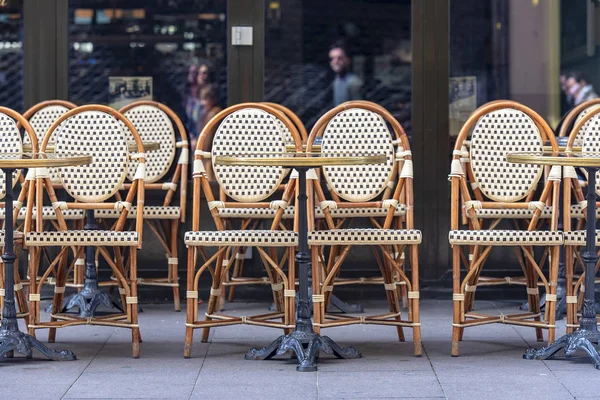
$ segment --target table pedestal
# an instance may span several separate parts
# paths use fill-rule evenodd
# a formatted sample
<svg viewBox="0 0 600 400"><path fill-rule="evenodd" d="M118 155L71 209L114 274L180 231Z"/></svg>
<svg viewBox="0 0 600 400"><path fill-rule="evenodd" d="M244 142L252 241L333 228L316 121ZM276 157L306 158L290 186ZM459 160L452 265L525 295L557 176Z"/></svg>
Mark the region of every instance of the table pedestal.
<svg viewBox="0 0 600 400"><path fill-rule="evenodd" d="M522 357L526 359L549 359L560 350L564 348L565 354L570 356L580 349L584 350L592 359L596 369L600 369L600 355L596 346L600 339L600 334L598 330L595 309L595 267L598 257L595 244L596 236L595 228L596 222L596 173L599 167L586 167L588 178L586 231L586 247L581 256L585 266L585 284L586 288L583 307L579 330L560 338L550 345L539 350L529 349Z"/></svg>
<svg viewBox="0 0 600 400"><path fill-rule="evenodd" d="M61 361L68 361L77 359L72 351L68 350L56 351L48 348L38 340L31 336L20 331L18 327L14 293L14 263L16 259L14 252L14 248L13 199L14 201L12 179L13 169L3 169L6 179L5 218L5 252L2 256L5 267L5 295L4 306L0 328L0 358L7 356L12 356L14 351L23 354L28 358L32 358L32 352L33 348L39 350L43 355L52 360Z"/></svg>
<svg viewBox="0 0 600 400"><path fill-rule="evenodd" d="M123 312L119 304L115 302L107 292L101 290L98 285L98 280L96 267L94 262L95 256L95 248L89 245L86 249L86 265L84 287L80 292L70 295L63 301L62 313L74 307L79 307L79 317L86 318L93 317L98 306L103 305L108 308L114 308ZM86 215L86 224L84 227L85 230L97 230L98 226L94 217L94 210L87 210Z"/></svg>
<svg viewBox="0 0 600 400"><path fill-rule="evenodd" d="M296 307L297 312L295 329L290 335L282 335L266 347L250 349L244 357L249 360L269 359L276 355L280 355L291 350L296 354L298 361L297 371L310 372L317 370L316 360L319 350L340 358L349 359L360 358L361 354L357 349L350 347L344 349L327 336L321 336L314 332L311 317L311 310L309 296L308 274L311 269L311 259L308 246L307 204L306 185L306 173L309 168L297 166L299 190L298 199L299 225L299 250L296 258L299 268L299 292Z"/></svg>

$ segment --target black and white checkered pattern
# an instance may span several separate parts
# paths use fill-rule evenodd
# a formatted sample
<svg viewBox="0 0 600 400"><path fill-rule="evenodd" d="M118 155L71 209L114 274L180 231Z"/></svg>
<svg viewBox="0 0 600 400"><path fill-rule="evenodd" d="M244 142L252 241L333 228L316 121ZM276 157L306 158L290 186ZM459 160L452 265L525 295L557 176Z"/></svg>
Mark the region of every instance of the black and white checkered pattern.
<svg viewBox="0 0 600 400"><path fill-rule="evenodd" d="M0 113L0 153L22 153L22 142L20 134L15 121L7 115ZM4 171L0 171L0 198L4 198L6 194L6 183ZM16 170L13 174L13 187L16 183L20 172Z"/></svg>
<svg viewBox="0 0 600 400"><path fill-rule="evenodd" d="M588 121L586 123L578 133L578 137L582 137L582 152L593 153L600 153L600 114L596 114ZM600 170L596 174L596 193L600 195ZM583 168L583 173L587 176L587 171Z"/></svg>
<svg viewBox="0 0 600 400"><path fill-rule="evenodd" d="M63 216L65 220L79 220L84 218L84 210L74 209L69 209L65 210L61 210ZM44 206L42 210L42 220L57 220L57 216L55 211L53 207L49 206ZM24 220L26 216L27 207L21 207L19 211L18 220ZM5 209L0 207L0 220L3 220L5 217ZM32 217L35 219L37 216L37 208L33 207Z"/></svg>
<svg viewBox="0 0 600 400"><path fill-rule="evenodd" d="M370 217L375 218L386 217L388 213L388 210L380 207L371 207L357 208L351 207L353 208L344 208L330 209L331 218L350 218L354 217L361 218L368 218ZM406 205L402 204L398 204L394 212L394 216L401 216L406 214ZM320 219L325 217L323 211L318 206L315 210L315 218Z"/></svg>
<svg viewBox="0 0 600 400"><path fill-rule="evenodd" d="M372 200L384 190L392 175L394 164L394 148L392 142L392 137L382 117L375 113L364 109L355 108L340 112L329 121L323 133L321 151L322 155L354 155L385 154L387 158L384 164L348 166L329 166L323 167L323 175L334 192L340 197L348 201L357 202Z"/></svg>
<svg viewBox="0 0 600 400"><path fill-rule="evenodd" d="M143 219L166 220L176 220L180 218L181 210L179 206L144 206L143 211ZM122 212L112 209L101 209L94 212L96 218L102 218L115 219L119 218ZM127 219L135 219L137 216L137 206L132 206L127 215Z"/></svg>
<svg viewBox="0 0 600 400"><path fill-rule="evenodd" d="M143 141L159 142L160 149L146 152L146 177L145 182L150 183L156 182L163 178L170 168L174 160L176 152L176 137L173 124L167 114L163 111L156 107L148 105L139 105L126 111L124 115L135 127ZM132 181L138 164L137 160L130 160L128 171L128 179ZM122 122L121 123L123 128L129 141L134 141L134 137Z"/></svg>
<svg viewBox="0 0 600 400"><path fill-rule="evenodd" d="M579 204L575 204L570 206L570 217L579 219L584 218L586 214L586 210L582 208ZM600 218L600 208L596 208L596 219Z"/></svg>
<svg viewBox="0 0 600 400"><path fill-rule="evenodd" d="M61 105L49 105L38 109L29 119L30 124L34 130L39 143L41 143L47 131L58 118L69 111L69 108ZM26 143L31 143L26 134L23 140ZM53 143L52 138L49 142Z"/></svg>
<svg viewBox="0 0 600 400"><path fill-rule="evenodd" d="M224 155L260 154L262 153L281 154L285 153L285 140L275 117L265 111L254 108L244 108L228 115L220 124L214 136L212 145L213 169L215 176L221 187L227 195L238 201L245 202L254 202L264 200L274 193L285 176L285 168L274 166L244 166L214 165L215 156Z"/></svg>
<svg viewBox="0 0 600 400"><path fill-rule="evenodd" d="M523 245L540 246L561 245L563 242L563 236L562 232L556 231L527 231L505 230L455 230L449 232L449 241L451 245L483 245L506 246Z"/></svg>
<svg viewBox="0 0 600 400"><path fill-rule="evenodd" d="M501 109L489 113L480 118L475 126L471 139L471 146L470 150L471 164L475 180L483 194L494 201L513 202L525 198L531 191L535 189L543 171L543 167L534 165L508 163L505 156L509 152L542 152L543 141L539 131L532 119L522 111L511 109Z"/></svg>
<svg viewBox="0 0 600 400"><path fill-rule="evenodd" d="M579 231L568 231L564 232L564 245L569 246L585 246L586 244L587 235L585 230L581 230ZM595 246L600 246L600 230L596 230Z"/></svg>
<svg viewBox="0 0 600 400"><path fill-rule="evenodd" d="M535 210L523 209L508 209L485 209L475 210L475 213L478 218L491 219L505 218L520 219L532 219ZM542 212L540 218L552 218L552 207L546 206Z"/></svg>
<svg viewBox="0 0 600 400"><path fill-rule="evenodd" d="M298 233L291 231L255 230L231 230L227 231L190 231L185 233L185 244L188 246L213 246L217 247L224 246L239 246L278 247L285 247L296 246L298 243Z"/></svg>
<svg viewBox="0 0 600 400"><path fill-rule="evenodd" d="M139 236L137 232L133 231L124 232L118 231L94 230L72 230L68 231L56 231L30 232L25 235L25 245L38 246L109 246L137 246L139 243Z"/></svg>
<svg viewBox="0 0 600 400"><path fill-rule="evenodd" d="M344 244L361 245L376 245L385 244L394 245L392 244L405 245L420 244L422 238L420 230L404 230L382 229L339 229L337 230L329 230L313 231L309 232L308 239L309 245L340 245Z"/></svg>
<svg viewBox="0 0 600 400"><path fill-rule="evenodd" d="M277 210L269 208L232 208L227 207L218 209L219 217L224 218L245 218L268 219L272 219L276 216ZM285 219L290 219L294 217L294 206L289 206L284 210L283 217Z"/></svg>
<svg viewBox="0 0 600 400"><path fill-rule="evenodd" d="M125 133L119 121L110 114L100 111L83 111L68 118L54 133L54 139L56 143L56 152L69 153L81 153L93 156L93 162L88 165L58 168L63 186L72 197L81 202L101 202L106 200L116 193L125 180L127 172L127 164L129 157Z"/></svg>
<svg viewBox="0 0 600 400"><path fill-rule="evenodd" d="M579 132L576 133L576 136L574 141L573 146L583 146L583 139L585 134L588 130L592 121L595 117L592 117L592 119L588 120L582 127ZM576 118L574 126L589 113L594 111L600 108L600 105L597 104L586 108L578 114L577 118Z"/></svg>

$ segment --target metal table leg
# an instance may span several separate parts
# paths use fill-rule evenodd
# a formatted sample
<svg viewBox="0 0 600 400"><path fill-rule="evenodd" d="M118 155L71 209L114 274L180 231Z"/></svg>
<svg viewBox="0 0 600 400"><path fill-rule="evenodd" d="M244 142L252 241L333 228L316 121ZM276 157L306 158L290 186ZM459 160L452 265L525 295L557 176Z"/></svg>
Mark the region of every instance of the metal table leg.
<svg viewBox="0 0 600 400"><path fill-rule="evenodd" d="M585 292L582 316L579 329L573 333L565 335L550 345L539 350L531 348L522 357L526 359L549 359L560 350L564 348L565 354L570 356L580 349L584 350L593 361L596 369L600 369L600 355L596 346L600 338L600 334L597 325L595 305L595 267L598 257L595 246L596 204L596 197L595 186L597 167L586 167L588 174L588 188L592 189L587 191L586 247L581 256L585 264L585 284L587 289Z"/></svg>
<svg viewBox="0 0 600 400"><path fill-rule="evenodd" d="M295 330L290 335L282 335L266 347L250 349L244 357L249 360L269 359L276 355L280 355L290 350L295 353L298 361L297 371L310 372L317 370L316 359L319 349L340 358L348 359L361 357L360 351L352 347L343 348L327 336L321 336L314 332L311 317L311 310L309 296L310 289L308 276L311 268L311 259L308 248L307 202L306 187L306 174L308 167L297 168L299 188L298 200L299 214L299 250L296 257L299 267L299 289L298 300L296 304L297 317Z"/></svg>
<svg viewBox="0 0 600 400"><path fill-rule="evenodd" d="M14 198L12 184L12 177L13 169L4 169L6 180L5 215L5 252L2 256L5 267L5 295L4 306L0 328L0 358L10 355L15 351L24 355L28 358L32 358L32 351L34 348L40 351L43 355L52 360L61 361L68 361L77 359L75 355L71 350L64 350L58 351L50 349L38 340L31 336L20 331L18 327L14 293L14 263L16 259L14 252L14 245L13 202Z"/></svg>
<svg viewBox="0 0 600 400"><path fill-rule="evenodd" d="M62 310L64 312L74 307L79 307L79 317L86 318L94 316L97 307L103 305L108 308L118 309L119 311L124 312L118 303L113 300L109 293L101 290L98 285L98 280L96 267L94 262L95 256L94 247L88 246L86 249L86 268L84 286L80 292L71 295L66 298L63 303ZM84 227L85 230L96 230L99 228L94 217L94 210L86 210L86 223Z"/></svg>

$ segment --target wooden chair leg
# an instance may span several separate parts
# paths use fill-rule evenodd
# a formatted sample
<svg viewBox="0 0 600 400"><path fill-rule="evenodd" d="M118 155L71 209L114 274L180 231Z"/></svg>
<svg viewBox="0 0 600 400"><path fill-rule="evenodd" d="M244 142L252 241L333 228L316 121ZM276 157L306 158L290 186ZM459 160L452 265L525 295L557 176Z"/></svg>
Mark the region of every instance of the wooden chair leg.
<svg viewBox="0 0 600 400"><path fill-rule="evenodd" d="M419 357L422 356L422 347L420 323L420 296L409 299L410 303L412 317L411 322L416 325L413 328L413 339L415 356ZM413 292L419 293L419 275L418 252L418 247L414 245L409 246L411 271L412 277L412 286Z"/></svg>
<svg viewBox="0 0 600 400"><path fill-rule="evenodd" d="M223 253L217 257L215 271L212 285L211 286L211 291L208 302L205 320L211 322L212 318L208 316L214 313L218 304L220 296L221 280L222 271L224 258ZM201 340L203 343L207 342L209 337L210 331L210 327L204 327Z"/></svg>
<svg viewBox="0 0 600 400"><path fill-rule="evenodd" d="M459 300L460 296L464 296L460 290L461 283L460 276L461 263L460 256L461 247L455 244L452 248L452 254L453 258L452 262L453 274L453 318L452 341L451 355L454 357L459 357L459 345L462 335L462 327L459 326L463 323L462 316L461 307L464 307L464 301Z"/></svg>
<svg viewBox="0 0 600 400"><path fill-rule="evenodd" d="M60 312L62 308L62 303L64 296L64 291L57 288L64 288L66 283L66 274L67 258L68 252L66 252L62 255L58 265L56 275L56 281L53 300L52 309L52 314ZM56 328L50 328L48 332L48 343L54 343L56 338ZM51 321L56 321L57 318L51 317Z"/></svg>
<svg viewBox="0 0 600 400"><path fill-rule="evenodd" d="M132 325L132 354L133 358L140 358L140 346L141 338L138 319L138 305L137 298L138 294L137 289L137 249L131 248L129 252L130 266L129 270L130 274L130 285L131 297L136 300L130 304L127 304L127 308L130 315L130 321Z"/></svg>
<svg viewBox="0 0 600 400"><path fill-rule="evenodd" d="M186 302L187 306L186 313L186 330L184 346L184 358L190 358L192 349L194 328L191 326L197 320L196 307L198 300L198 288L194 285L195 267L195 256L196 248L191 247L188 248L187 261L187 287Z"/></svg>
<svg viewBox="0 0 600 400"><path fill-rule="evenodd" d="M170 281L176 285L173 287L174 309L177 313L181 311L180 291L179 288L179 282L178 263L176 264L169 264L169 275ZM171 234L170 238L171 258L176 259L178 258L178 245L177 241L179 225L179 220L173 220L171 223L171 228L170 230Z"/></svg>

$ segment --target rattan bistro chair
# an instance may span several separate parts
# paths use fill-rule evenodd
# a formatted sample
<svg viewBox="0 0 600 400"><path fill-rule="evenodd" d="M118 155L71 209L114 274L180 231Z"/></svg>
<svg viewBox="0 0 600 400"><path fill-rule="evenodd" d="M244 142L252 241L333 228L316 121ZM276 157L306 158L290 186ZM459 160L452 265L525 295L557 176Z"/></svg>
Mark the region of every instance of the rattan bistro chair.
<svg viewBox="0 0 600 400"><path fill-rule="evenodd" d="M55 121L42 142L41 151L45 151L51 137L54 139L56 152L89 154L93 157L93 163L85 166L65 167L56 169L63 187L72 199L71 201L58 201L48 173L39 168L36 174L38 191L36 205L38 209L44 205L44 190L56 213L60 231L43 231L41 215L36 218L36 230L25 235L25 243L33 253L30 259L30 296L31 320L29 326L30 332L34 333L36 329L50 328L49 340L53 341L56 328L89 324L128 328L132 330L133 357L140 355L137 295L137 249L141 248L143 219L142 210L144 202L145 157L141 140L133 124L116 110L100 105L86 105L71 110ZM73 314L61 312L67 275L64 260L69 248L74 246L78 248L77 254L83 254L83 247L95 246L108 264L117 280L125 312L84 318ZM116 209L121 213L116 225L107 230L68 230L62 212L71 209ZM55 277L56 283L50 322L41 322L39 306L41 286L52 273ZM37 282L40 247L60 247L60 253ZM110 201L124 182L128 171L127 165L131 157L138 162L134 179L123 201ZM124 230L128 213L136 200L137 204L135 231ZM133 154L128 152L127 133L122 124L133 134L138 152ZM125 275L124 264L121 254L121 248L129 248L129 277ZM112 247L114 256L108 252Z"/></svg>
<svg viewBox="0 0 600 400"><path fill-rule="evenodd" d="M584 284L585 276L585 269L583 261L580 255L580 249L585 246L586 233L584 224L586 219L586 203L581 186L580 178L573 167L564 167L564 204L565 216L563 221L565 252L566 300L567 312L567 333L573 332L579 325L578 321L579 313L583 305L583 296L586 289ZM564 135L564 131L575 121L573 128L570 132L567 146L567 150L575 146L581 146L583 152L600 153L600 99L595 99L581 104L573 109L567 116L560 133ZM587 190L596 190L596 194L600 194L600 185L597 174L596 188L587 187ZM600 243L599 231L596 231L596 243ZM582 270L581 274L575 275L577 265ZM583 173L584 178L587 178L587 173ZM597 210L596 219L600 216ZM577 224L572 227L573 220ZM596 278L596 283L600 282L599 278ZM595 267L597 273L599 265ZM575 199L575 204L570 203Z"/></svg>
<svg viewBox="0 0 600 400"><path fill-rule="evenodd" d="M20 114L10 109L4 107L0 107L0 152L5 153L22 153L22 141L19 127L23 128L26 136L34 151L38 149L38 143L34 130L25 118ZM22 244L22 235L31 229L32 221L32 212L34 196L34 182L30 180L26 180L21 183L21 194L17 197L22 200L16 200L13 202L14 206L14 220L16 225L18 215L23 215L24 222L22 225L22 232L15 231L15 243ZM27 325L29 322L29 312L27 303L19 273L17 268L15 268L14 285L16 305L17 307L17 317L25 319ZM5 295L4 284L5 273L4 268L4 264L0 262L0 318L4 305L4 299ZM3 199L6 194L5 187L5 174L0 171L0 199ZM12 184L15 186L23 172L17 169L13 174ZM2 247L2 253L5 243L5 237L4 230L0 230L0 247ZM25 193L28 193L26 207L22 206L25 199ZM2 204L2 210L4 210L4 204Z"/></svg>
<svg viewBox="0 0 600 400"><path fill-rule="evenodd" d="M374 219L374 221L384 218L388 215L388 209L379 206L365 207L352 207L347 204L343 207L337 208L333 207L328 209L327 215L331 217L336 227L340 227L346 224L352 224L354 220L359 221L369 219ZM380 276L362 277L350 277L337 276L334 281L334 286L351 285L357 284L364 285L385 285L384 278ZM397 179L398 169L396 168L393 173L384 190L380 197L383 199L389 199L393 196L397 183ZM406 205L403 199L404 191L400 195L400 201L395 205L394 218L401 220L405 218L406 214ZM403 307L407 309L408 303L407 288L403 281L399 279L396 275L393 280L398 281ZM320 205L314 207L314 217L317 224L326 224L324 211ZM344 103L348 107L355 105L359 107L363 106L372 107L378 109L382 108L377 104L372 102L360 100ZM328 192L332 199L339 200L339 197L334 189L327 183ZM399 263L403 271L404 269L405 253L401 253ZM330 269L336 256L328 258L329 264L326 269ZM325 129L327 125L322 125L321 130ZM322 137L322 132L316 135ZM340 250L334 247L334 251ZM377 227L381 225L373 225Z"/></svg>
<svg viewBox="0 0 600 400"><path fill-rule="evenodd" d="M228 299L229 303L233 301L236 287L243 285L270 284L269 277L246 277L242 275L245 258L246 248L241 246L235 255L226 257L231 259L234 264L231 273L231 277L222 283L225 288L229 287ZM274 103L264 102L264 104L272 108L271 113L277 116L277 123L283 133L286 145L296 146L294 136L283 121L287 119L289 123L295 127L303 143L307 143L308 135L303 124L296 114L287 107ZM247 226L252 223L262 219L274 219L277 210L267 209L257 209L239 208L231 210L223 209L221 215L224 218L232 218L242 220L242 224ZM291 203L284 211L282 218L289 228L290 221L295 218L294 206ZM285 188L287 179L295 179L295 174L291 175L289 169L284 169L286 177L280 186L281 190ZM224 309L224 302L222 301L219 308ZM296 196L293 196L290 203L295 201Z"/></svg>
<svg viewBox="0 0 600 400"><path fill-rule="evenodd" d="M165 105L152 101L137 101L126 106L119 111L136 127L142 141L155 142L160 143L160 149L146 152L146 170L145 189L148 194L146 203L152 198L149 192L165 193L161 204L145 204L143 212L144 222L165 252L167 264L167 275L162 278L138 278L138 285L171 287L173 291L174 305L175 312L181 310L180 304L178 262L178 235L180 224L185 223L185 218L189 149L185 127L175 113ZM96 218L107 219L117 219L120 213L115 210L104 209L95 211ZM132 182L137 166L137 160L130 160L127 181ZM137 208L133 205L127 217L135 221ZM127 140L133 140L133 135L127 131ZM129 182L122 187L126 190L131 186ZM172 204L175 198L178 204Z"/></svg>
<svg viewBox="0 0 600 400"><path fill-rule="evenodd" d="M360 102L350 102L338 106L321 117L314 127L308 140L307 151L311 150L315 138L322 137L321 153L353 155L360 154L384 154L388 157L385 165L327 166L320 170L331 191L323 192L319 180L313 180L313 189L327 224L325 229L317 229L309 232L309 242L312 252L313 278L313 297L315 325L319 330L328 327L363 323L397 326L399 340L404 340L403 327L413 328L414 355L421 356L421 342L419 308L418 245L421 241L421 232L413 228L413 191L412 158L408 139L403 129L393 116L383 108L372 103ZM325 310L339 271L353 246L372 246L382 279L378 282L385 291L389 305L389 314L356 317L327 314ZM355 221L363 215L370 228L348 228L347 224L338 224L332 216L333 211L340 209L354 210L347 222ZM405 285L408 290L408 316L403 320L400 309L398 285ZM404 272L403 265L405 251L409 255L410 277ZM406 214L401 217L396 215L398 207L403 201ZM330 245L328 258L322 249ZM374 210L385 212L376 216Z"/></svg>
<svg viewBox="0 0 600 400"><path fill-rule="evenodd" d="M260 103L245 103L230 107L216 115L206 126L199 137L195 154L193 178L194 182L192 231L185 233L185 242L188 247L187 304L187 317L184 356L190 358L194 328L204 328L202 341L207 341L210 327L240 324L249 324L289 330L294 327L294 317L295 275L293 251L298 241L297 233L292 230L284 230L281 221L294 193L295 179L290 179L282 192L278 190L286 174L283 167L252 167L215 164L214 157L220 155L267 154L285 153L285 137L278 122L279 113L271 107ZM241 247L255 247L267 272L273 295L276 312L254 316L236 317L215 312L217 307L222 287L232 263L224 261L227 254L238 254ZM257 224L244 224L240 230L231 230L224 213L242 209L276 211L269 221L270 229L256 229ZM212 277L212 284L204 322L198 319L198 283L201 273L208 269ZM200 230L200 199L203 192L217 229L213 231ZM204 163L207 159L212 160L212 166L215 176L226 196L217 198L210 187ZM300 138L295 128L287 118L282 121L291 133L297 152L302 150ZM196 270L196 262L199 255L204 255L204 247L218 247L217 251ZM284 249L284 254L279 257L276 252L277 248ZM286 272L284 268L285 262L289 264Z"/></svg>
<svg viewBox="0 0 600 400"><path fill-rule="evenodd" d="M453 295L454 305L452 355L459 356L459 344L465 327L494 323L500 323L535 327L538 341L543 340L542 329L548 329L548 342L554 341L555 333L556 289L558 269L559 249L562 242L562 233L557 231L558 215L558 200L561 177L561 169L557 166L552 168L541 195L536 200L536 187L543 173L543 167L508 163L505 158L507 152L526 151L541 151L544 142L548 140L557 152L558 146L552 131L545 121L534 111L518 103L510 101L502 101L482 106L471 115L462 128L457 139L451 167L450 179L452 183L451 210L451 230L449 238L453 256ZM467 296L474 296L482 269L492 249L497 246L512 246L523 251L524 260L519 260L527 281L527 290L530 312L512 315L495 316L472 312L465 305ZM483 227L475 211L487 209L527 209L533 211L527 229L503 230ZM472 129L470 159L474 179L483 196L482 200L472 200L467 187L467 178L461 164L463 142ZM545 288L547 305L543 322L540 313L538 284L540 280ZM548 204L552 206L552 213L547 230L541 230L541 214ZM533 247L545 247L541 261L535 262ZM468 219L467 229L460 229L460 213L464 209ZM541 268L546 259L549 264L549 278L544 275ZM461 278L463 264L467 275Z"/></svg>

